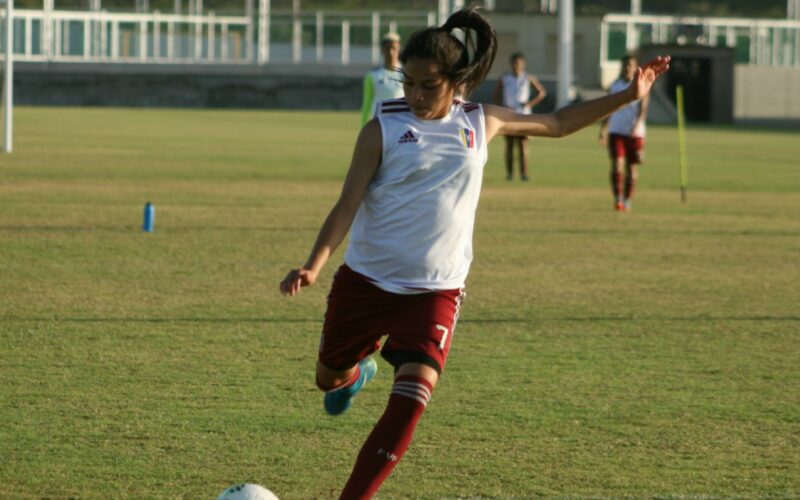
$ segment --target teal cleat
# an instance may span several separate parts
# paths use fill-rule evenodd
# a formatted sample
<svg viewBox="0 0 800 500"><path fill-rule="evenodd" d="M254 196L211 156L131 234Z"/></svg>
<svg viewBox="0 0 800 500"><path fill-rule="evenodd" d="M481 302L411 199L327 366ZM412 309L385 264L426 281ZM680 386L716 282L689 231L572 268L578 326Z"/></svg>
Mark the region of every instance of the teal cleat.
<svg viewBox="0 0 800 500"><path fill-rule="evenodd" d="M352 385L325 393L324 398L324 408L329 415L335 416L344 413L352 404L354 397L363 387L368 382L374 377L377 371L377 364L372 357L367 357L359 362L361 373L357 381Z"/></svg>

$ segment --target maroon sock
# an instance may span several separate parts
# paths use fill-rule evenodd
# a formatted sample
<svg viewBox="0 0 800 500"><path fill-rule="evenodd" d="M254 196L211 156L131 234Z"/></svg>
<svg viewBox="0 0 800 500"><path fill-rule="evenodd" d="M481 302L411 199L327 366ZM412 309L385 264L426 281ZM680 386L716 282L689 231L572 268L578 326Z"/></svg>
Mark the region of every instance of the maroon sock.
<svg viewBox="0 0 800 500"><path fill-rule="evenodd" d="M622 177L620 174L620 172L615 169L611 171L611 182L612 192L614 196L615 201L617 201L621 198L622 190Z"/></svg>
<svg viewBox="0 0 800 500"><path fill-rule="evenodd" d="M340 500L369 499L374 495L391 472L409 446L416 426L430 398L433 386L426 380L416 376L406 375L396 378L388 404L382 416L367 439L359 454L350 477L340 496Z"/></svg>
<svg viewBox="0 0 800 500"><path fill-rule="evenodd" d="M632 175L628 175L625 179L625 186L624 193L625 199L630 199L633 194L635 186L635 180Z"/></svg>

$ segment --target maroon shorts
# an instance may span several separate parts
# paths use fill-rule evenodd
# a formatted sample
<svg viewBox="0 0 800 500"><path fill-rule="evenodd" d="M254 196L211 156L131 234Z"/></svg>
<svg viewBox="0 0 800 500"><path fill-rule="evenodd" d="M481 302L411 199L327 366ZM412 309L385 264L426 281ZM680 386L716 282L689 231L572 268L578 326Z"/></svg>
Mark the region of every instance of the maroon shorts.
<svg viewBox="0 0 800 500"><path fill-rule="evenodd" d="M465 295L461 289L438 291L409 295L390 293L377 287L366 277L354 271L346 265L342 265L336 272L328 299L328 304L320 342L319 361L328 368L335 370L346 370L379 348L381 336L389 335L380 353L389 363L396 367L408 362L414 362L426 364L441 372L444 367L459 313L461 303Z"/></svg>
<svg viewBox="0 0 800 500"><path fill-rule="evenodd" d="M629 164L638 164L643 162L642 152L644 141L642 137L633 137L617 134L610 134L608 141L609 152L611 159L616 159L624 157Z"/></svg>

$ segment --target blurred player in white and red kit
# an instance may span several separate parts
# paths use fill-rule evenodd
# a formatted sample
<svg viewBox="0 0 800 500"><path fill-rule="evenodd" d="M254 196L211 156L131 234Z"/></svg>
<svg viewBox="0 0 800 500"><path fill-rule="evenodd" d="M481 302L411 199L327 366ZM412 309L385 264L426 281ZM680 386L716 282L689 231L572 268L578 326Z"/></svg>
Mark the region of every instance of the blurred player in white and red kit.
<svg viewBox="0 0 800 500"><path fill-rule="evenodd" d="M462 101L457 94L467 95L484 81L496 53L497 36L488 21L472 8L455 12L442 27L429 27L414 34L402 51L404 98L381 102L376 118L369 121L360 133L340 197L325 220L304 266L290 270L280 284L281 293L291 296L316 282L321 269L350 231L349 245L331 286L317 359L316 383L325 393L322 404L329 415L341 415L352 406L354 397L374 376L378 366L372 356L384 335L389 335L380 354L394 369L393 383L386 408L365 442L339 498L347 500L372 498L406 451L445 366L464 296L463 290L472 259L472 235L489 141L497 135L562 137L591 124L648 92L654 80L668 68L668 58L660 58L643 68L627 91L574 105L546 115L522 115L503 107ZM406 496L420 496L421 491L408 491Z"/></svg>
<svg viewBox="0 0 800 500"><path fill-rule="evenodd" d="M641 99L630 103L612 114L604 121L600 131L599 140L601 144L608 146L611 162L611 168L610 177L615 209L619 211L629 211L631 207L631 200L638 176L637 167L643 160L643 152L645 133L645 124L649 101L649 94ZM630 85L634 78L639 67L637 59L632 55L626 55L621 60L622 66L619 78L613 82L609 90L610 94L622 91Z"/></svg>

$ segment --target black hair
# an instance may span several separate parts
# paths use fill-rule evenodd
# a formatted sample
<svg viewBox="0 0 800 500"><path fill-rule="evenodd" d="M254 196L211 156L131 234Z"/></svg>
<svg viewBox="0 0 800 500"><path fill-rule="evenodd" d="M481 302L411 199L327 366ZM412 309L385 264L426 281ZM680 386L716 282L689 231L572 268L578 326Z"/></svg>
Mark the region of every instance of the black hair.
<svg viewBox="0 0 800 500"><path fill-rule="evenodd" d="M627 53L620 58L621 63L620 72L620 78L623 78L625 74L627 63L630 61L634 61L638 64L638 57L633 53Z"/></svg>
<svg viewBox="0 0 800 500"><path fill-rule="evenodd" d="M520 59L524 60L524 55L520 52L513 52L510 57L509 62L513 64L516 60Z"/></svg>
<svg viewBox="0 0 800 500"><path fill-rule="evenodd" d="M466 96L485 79L493 63L497 49L496 33L486 18L477 12L477 6L454 12L441 27L429 27L414 33L408 41L400 55L400 61L405 65L410 58L431 59L436 61L442 73L457 87L463 87ZM464 31L464 42L452 34L454 30Z"/></svg>

